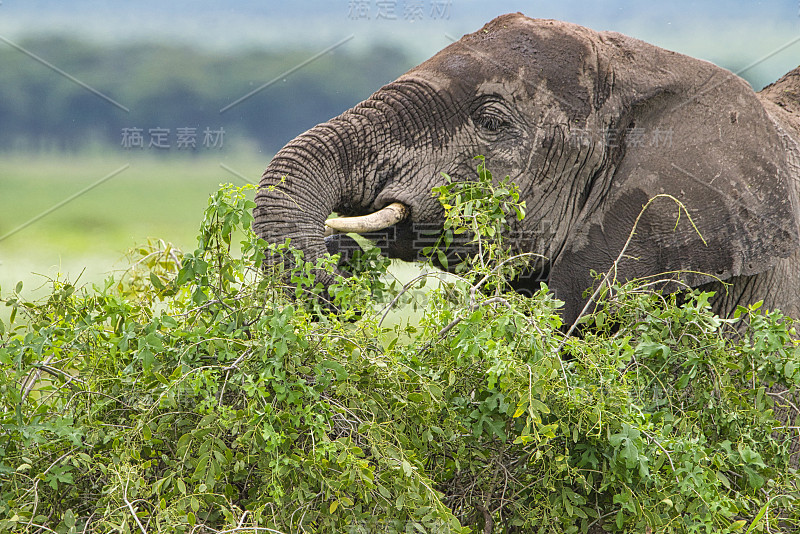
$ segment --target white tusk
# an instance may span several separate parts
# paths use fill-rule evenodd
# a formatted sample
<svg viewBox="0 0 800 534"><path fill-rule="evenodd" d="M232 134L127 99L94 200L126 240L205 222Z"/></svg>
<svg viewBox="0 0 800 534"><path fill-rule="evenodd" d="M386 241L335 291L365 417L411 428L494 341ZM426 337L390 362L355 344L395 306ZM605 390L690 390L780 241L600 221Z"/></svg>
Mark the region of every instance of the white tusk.
<svg viewBox="0 0 800 534"><path fill-rule="evenodd" d="M389 227L400 222L408 216L409 210L406 206L398 202L390 204L378 211L367 215L354 217L343 217L327 220L325 223L327 227L324 235L327 236L339 233L364 233L378 231Z"/></svg>

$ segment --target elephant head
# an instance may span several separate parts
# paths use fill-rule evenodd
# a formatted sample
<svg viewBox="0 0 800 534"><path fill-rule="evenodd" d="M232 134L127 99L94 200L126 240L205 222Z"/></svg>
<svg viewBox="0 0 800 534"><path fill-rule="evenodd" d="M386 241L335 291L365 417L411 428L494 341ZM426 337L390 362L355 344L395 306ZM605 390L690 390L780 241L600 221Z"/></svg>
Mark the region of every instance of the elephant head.
<svg viewBox="0 0 800 534"><path fill-rule="evenodd" d="M514 247L546 256L539 273L565 305L565 321L574 320L585 301L583 294L593 283L590 271L608 271L622 250L644 205L656 195L669 195L682 202L691 217L678 217L678 205L666 197L655 200L640 219L616 274L622 280L673 272L690 286L766 272L798 249L797 206L790 196L786 146L775 123L746 82L719 67L612 32L597 32L572 24L511 14L500 17L451 45L341 115L298 136L278 152L265 171L256 200L254 229L269 242L281 242L288 237L311 261L325 254L325 220L333 211L348 218L377 212L383 223L367 218L365 230L394 225L384 252L408 261L417 258L420 229L443 224L443 210L430 190L443 183L442 172L459 179L475 176L473 156L482 155L495 176L511 176L527 205L527 217L514 228Z"/></svg>

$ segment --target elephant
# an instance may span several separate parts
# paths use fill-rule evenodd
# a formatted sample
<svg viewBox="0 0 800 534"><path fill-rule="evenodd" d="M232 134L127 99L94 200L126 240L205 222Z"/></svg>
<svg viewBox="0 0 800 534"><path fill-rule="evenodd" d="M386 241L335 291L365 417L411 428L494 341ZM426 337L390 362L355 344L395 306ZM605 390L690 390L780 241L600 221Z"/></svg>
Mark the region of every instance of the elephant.
<svg viewBox="0 0 800 534"><path fill-rule="evenodd" d="M415 260L424 228L442 228L445 212L430 190L445 183L441 173L464 179L475 176L474 156L483 155L494 176L511 176L527 206L527 217L512 226L514 250L537 252L545 257L530 280L543 280L564 305L562 313L566 325L578 318L587 300L586 292L595 282L591 272L605 272L614 266L617 279L624 281L668 273L675 279L666 290L687 286L717 291L711 306L721 316L730 316L738 306L764 300L764 306L800 318L800 66L757 94L743 79L714 64L670 51L615 32L600 32L562 21L533 19L518 13L499 16L474 33L468 34L340 115L314 127L289 142L268 164L256 195L253 230L269 243L282 243L288 237L312 261L326 254L326 224L342 231L392 231L383 253L396 259ZM323 273L321 281L328 286L335 278ZM342 218L325 221L334 211ZM682 218L676 200L686 209Z"/></svg>

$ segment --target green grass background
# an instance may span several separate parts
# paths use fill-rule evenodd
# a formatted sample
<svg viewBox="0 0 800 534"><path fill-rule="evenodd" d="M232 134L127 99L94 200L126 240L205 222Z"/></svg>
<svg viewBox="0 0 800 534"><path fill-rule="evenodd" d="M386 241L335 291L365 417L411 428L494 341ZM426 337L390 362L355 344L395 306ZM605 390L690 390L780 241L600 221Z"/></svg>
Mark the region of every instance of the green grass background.
<svg viewBox="0 0 800 534"><path fill-rule="evenodd" d="M99 283L112 273L122 271L129 265L125 253L150 239L162 239L185 251L194 251L198 231L209 196L223 183L245 185L245 178L256 184L270 158L254 152L205 154L198 157L169 154L158 158L152 153L123 152L117 153L99 152L74 155L56 154L6 154L0 158L0 238L123 166L128 168L47 215L0 241L0 296L7 298L18 282L23 281L22 297L32 300L44 297L49 293L48 279L59 278L82 284ZM395 325L420 315L425 296L416 291L419 300L417 311L407 306L390 314L385 325ZM390 272L403 284L422 272L418 265L395 261ZM8 319L11 309L0 306L0 319ZM437 282L431 279L426 288L436 287Z"/></svg>
<svg viewBox="0 0 800 534"><path fill-rule="evenodd" d="M130 167L37 221L0 241L0 287L5 298L18 281L24 281L23 295L33 297L38 293L32 290L60 273L74 280L82 273L81 282L98 282L114 270L124 268L125 252L151 238L159 238L172 243L185 251L194 249L196 236L209 195L222 183L245 184L244 179L223 168L221 163L256 184L269 158L255 153L228 154L217 153L195 157L171 154L159 157L151 153L120 152L72 155L58 154L6 154L0 157L0 237L5 235L66 199L125 165Z"/></svg>

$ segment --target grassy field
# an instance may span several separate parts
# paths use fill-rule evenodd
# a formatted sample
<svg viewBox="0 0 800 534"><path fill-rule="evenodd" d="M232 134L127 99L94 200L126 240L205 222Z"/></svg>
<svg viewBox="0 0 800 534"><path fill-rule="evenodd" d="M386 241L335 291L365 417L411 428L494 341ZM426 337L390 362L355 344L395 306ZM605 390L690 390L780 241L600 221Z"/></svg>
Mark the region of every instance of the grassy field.
<svg viewBox="0 0 800 534"><path fill-rule="evenodd" d="M47 279L59 277L83 283L96 283L127 266L126 252L150 238L163 239L186 251L194 250L197 233L209 195L222 183L245 184L244 178L257 182L269 158L252 153L216 158L209 156L189 158L124 157L138 154L125 153L120 155L4 155L0 161L0 294L7 297L19 280L23 282L23 296L31 300L47 295ZM390 271L402 284L420 273L416 265L396 262ZM419 314L407 308L401 312L390 314L385 324L392 325ZM417 290L418 305L424 307L424 295ZM7 318L9 311L0 307L0 317ZM106 180L102 180L123 167L122 171Z"/></svg>
<svg viewBox="0 0 800 534"><path fill-rule="evenodd" d="M19 280L24 282L24 294L29 297L36 294L32 290L48 278L66 274L72 281L82 273L81 280L85 282L100 281L110 272L123 266L126 251L150 238L158 238L171 242L184 250L192 250L208 197L222 183L244 184L246 179L256 184L269 158L251 153L247 154L189 157L170 155L163 157L141 154L124 153L71 156L62 154L5 154L0 160L0 284L4 296Z"/></svg>

